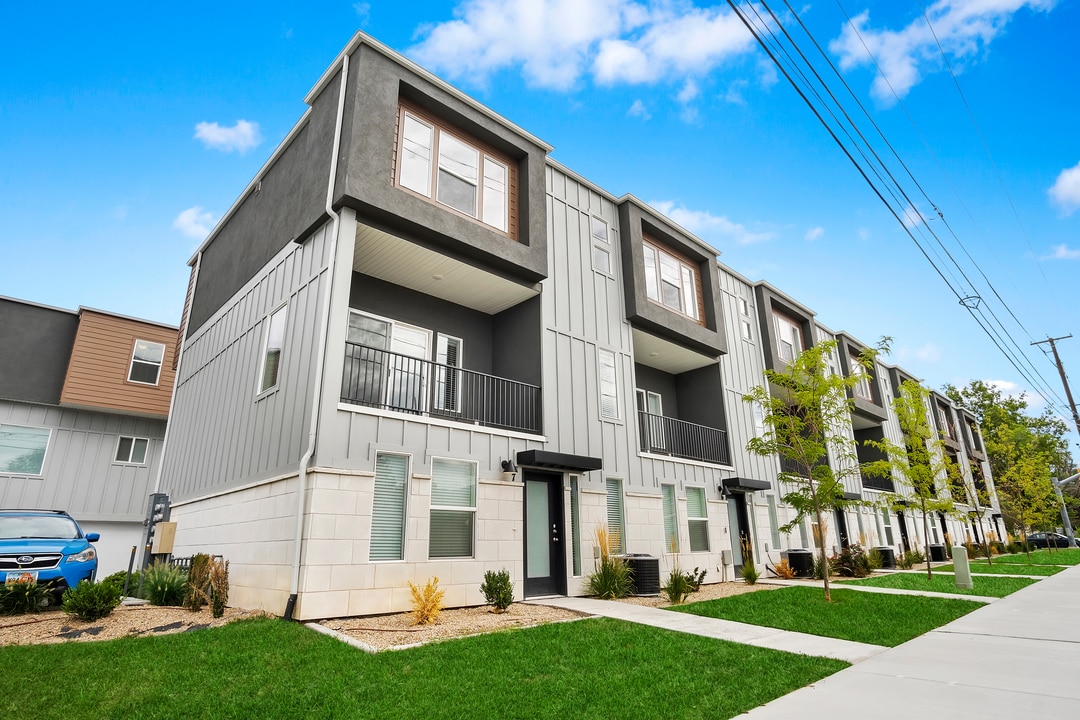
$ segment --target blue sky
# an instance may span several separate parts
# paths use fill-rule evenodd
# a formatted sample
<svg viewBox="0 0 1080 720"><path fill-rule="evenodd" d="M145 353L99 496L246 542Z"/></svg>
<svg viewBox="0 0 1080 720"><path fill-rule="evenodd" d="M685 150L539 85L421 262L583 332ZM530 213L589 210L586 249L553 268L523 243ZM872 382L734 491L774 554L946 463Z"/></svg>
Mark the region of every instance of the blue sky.
<svg viewBox="0 0 1080 720"><path fill-rule="evenodd" d="M555 147L552 157L616 195L631 193L653 204L722 251L721 260L752 279L764 278L816 311L825 324L870 342L885 334L894 337L892 358L933 387L980 378L1037 397L1039 390L1014 369L983 333L726 5L639 2L627 0L468 0L458 3L186 3L181 7L124 3L65 5L7 4L0 19L0 294L68 308L84 305L172 323L178 322L192 252L304 111L302 98L358 28L419 62ZM1036 383L1063 397L1056 370L1030 341L1077 332L1059 345L1066 368L1080 369L1080 317L1071 287L1080 266L1080 91L1078 87L1080 2L1072 0L912 0L877 4L863 0L824 1L792 6L932 201L916 200L910 218L925 217L973 280L972 288L954 271L962 295L979 293L1039 374L1022 365ZM786 28L797 27L792 13L771 1ZM863 44L873 51L881 72L870 62ZM947 221L963 248L943 228Z"/></svg>

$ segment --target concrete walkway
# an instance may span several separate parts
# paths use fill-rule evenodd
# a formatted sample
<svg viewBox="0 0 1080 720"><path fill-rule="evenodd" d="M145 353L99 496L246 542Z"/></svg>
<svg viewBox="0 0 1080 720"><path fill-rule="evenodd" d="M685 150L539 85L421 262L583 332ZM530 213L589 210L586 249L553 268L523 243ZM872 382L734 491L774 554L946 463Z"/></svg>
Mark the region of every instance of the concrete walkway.
<svg viewBox="0 0 1080 720"><path fill-rule="evenodd" d="M743 716L751 720L802 719L929 718L936 720L970 718L988 719L1047 718L1073 717L1080 706L1080 683L1075 682L1080 660L1080 567L1073 567L977 610L953 622L756 709Z"/></svg>
<svg viewBox="0 0 1080 720"><path fill-rule="evenodd" d="M532 601L537 603L671 630L750 645L806 655L826 657L857 663L887 650L880 646L777 629L649 607L611 601L577 597L558 597Z"/></svg>
<svg viewBox="0 0 1080 720"><path fill-rule="evenodd" d="M1000 598L928 591L924 591L853 584L834 581L830 583L830 590L851 590L883 594L904 595L911 595L947 599L960 599L986 603L996 602ZM757 584L784 586L807 587L814 587L823 590L824 585L823 581L805 580L788 580L773 578L759 579Z"/></svg>

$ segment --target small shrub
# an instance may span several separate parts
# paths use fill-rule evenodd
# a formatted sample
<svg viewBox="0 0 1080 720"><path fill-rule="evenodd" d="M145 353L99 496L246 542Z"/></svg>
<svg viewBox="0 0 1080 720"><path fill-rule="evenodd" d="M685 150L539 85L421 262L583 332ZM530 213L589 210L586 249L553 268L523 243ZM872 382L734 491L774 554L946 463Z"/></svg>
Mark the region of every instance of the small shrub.
<svg viewBox="0 0 1080 720"><path fill-rule="evenodd" d="M586 577L586 590L588 594L605 599L622 598L631 595L633 591L632 570L624 559L615 555L619 542L617 533L609 533L606 527L600 525L595 532L596 540L600 553L595 570Z"/></svg>
<svg viewBox="0 0 1080 720"><path fill-rule="evenodd" d="M853 544L843 548L829 559L830 572L842 576L860 578L870 576L871 570L869 561L862 547L857 544Z"/></svg>
<svg viewBox="0 0 1080 720"><path fill-rule="evenodd" d="M905 559L908 560L908 567L913 567L913 566L925 563L926 559L925 554L918 550L910 550L905 552Z"/></svg>
<svg viewBox="0 0 1080 720"><path fill-rule="evenodd" d="M786 558L783 558L773 569L778 578L788 580L794 579L797 576L795 571L788 562Z"/></svg>
<svg viewBox="0 0 1080 720"><path fill-rule="evenodd" d="M1007 546L1007 552L1011 554L1018 554L1024 552L1024 547L1022 543L1018 541L1011 541Z"/></svg>
<svg viewBox="0 0 1080 720"><path fill-rule="evenodd" d="M670 603L675 605L682 604L688 595L692 592L691 585L690 574L684 572L676 565L670 572L667 582L660 588Z"/></svg>
<svg viewBox="0 0 1080 720"><path fill-rule="evenodd" d="M896 562L897 568L907 570L913 568L913 562L909 552L906 552L896 555Z"/></svg>
<svg viewBox="0 0 1080 720"><path fill-rule="evenodd" d="M974 544L969 540L964 543L964 545L968 558L971 559L976 559L978 556L978 551Z"/></svg>
<svg viewBox="0 0 1080 720"><path fill-rule="evenodd" d="M825 580L825 565L823 565L816 553L815 553L812 574L813 579L818 580Z"/></svg>
<svg viewBox="0 0 1080 720"><path fill-rule="evenodd" d="M209 578L211 565L213 561L209 554L199 553L192 556L188 573L187 583L184 591L183 606L190 611L197 612L210 601L209 592Z"/></svg>
<svg viewBox="0 0 1080 720"><path fill-rule="evenodd" d="M882 569L883 563L883 559L880 550L877 548L871 548L866 554L868 564L871 571Z"/></svg>
<svg viewBox="0 0 1080 720"><path fill-rule="evenodd" d="M706 570L702 570L697 567L695 567L693 571L686 573L687 580L690 585L690 589L691 593L698 591L706 576Z"/></svg>
<svg viewBox="0 0 1080 720"><path fill-rule="evenodd" d="M229 591L229 581L228 577L229 561L222 559L215 559L210 566L209 575L209 583L211 594L211 604L213 617L218 618L222 617L227 606Z"/></svg>
<svg viewBox="0 0 1080 720"><path fill-rule="evenodd" d="M442 607L442 601L445 591L438 589L438 577L433 577L421 588L415 585L410 580L408 584L412 595L412 612L416 625L428 625L435 624Z"/></svg>
<svg viewBox="0 0 1080 720"><path fill-rule="evenodd" d="M145 569L143 580L143 596L151 604L161 606L173 606L180 605L184 598L185 589L187 584L187 574L178 568L166 562L156 561Z"/></svg>
<svg viewBox="0 0 1080 720"><path fill-rule="evenodd" d="M106 584L114 586L122 596L125 583L128 577L127 571L118 571L98 581L99 584ZM137 578L133 581L137 584ZM129 586L129 592L131 589Z"/></svg>
<svg viewBox="0 0 1080 720"><path fill-rule="evenodd" d="M506 610L513 602L513 584L508 571L504 568L498 572L486 571L484 577L484 581L480 586L480 590L484 596L487 603L493 606L495 612L500 613Z"/></svg>
<svg viewBox="0 0 1080 720"><path fill-rule="evenodd" d="M67 589L63 594L62 609L67 614L72 615L84 622L91 622L107 616L120 604L122 586L107 578L97 583L90 580L85 580L79 583L76 587Z"/></svg>
<svg viewBox="0 0 1080 720"><path fill-rule="evenodd" d="M17 582L10 584L0 585L0 615L15 615L38 612L48 604L52 589L50 585L27 582Z"/></svg>
<svg viewBox="0 0 1080 720"><path fill-rule="evenodd" d="M742 578L747 585L755 585L759 577L759 574L755 566L751 563L745 563L742 567L741 574Z"/></svg>

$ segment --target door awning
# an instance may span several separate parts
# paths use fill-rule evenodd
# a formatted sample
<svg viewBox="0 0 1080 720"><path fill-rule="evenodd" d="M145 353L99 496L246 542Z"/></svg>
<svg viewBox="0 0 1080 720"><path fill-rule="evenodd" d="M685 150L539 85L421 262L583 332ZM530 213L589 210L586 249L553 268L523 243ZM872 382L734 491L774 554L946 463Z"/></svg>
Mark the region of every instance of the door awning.
<svg viewBox="0 0 1080 720"><path fill-rule="evenodd" d="M846 500L861 500L862 498L861 493L855 492L845 491L843 494L843 498Z"/></svg>
<svg viewBox="0 0 1080 720"><path fill-rule="evenodd" d="M762 490L768 490L772 487L771 483L767 481L737 477L732 478L724 478L722 481L722 489L731 492L750 492Z"/></svg>
<svg viewBox="0 0 1080 720"><path fill-rule="evenodd" d="M516 458L517 466L527 466L574 472L584 472L602 469L602 459L598 458L561 453L543 450L527 450L518 453Z"/></svg>

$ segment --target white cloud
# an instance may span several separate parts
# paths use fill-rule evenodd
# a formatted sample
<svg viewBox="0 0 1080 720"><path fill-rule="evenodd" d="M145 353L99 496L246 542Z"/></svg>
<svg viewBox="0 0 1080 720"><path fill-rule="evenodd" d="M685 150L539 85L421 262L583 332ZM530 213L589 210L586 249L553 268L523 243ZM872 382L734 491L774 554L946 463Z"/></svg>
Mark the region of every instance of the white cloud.
<svg viewBox="0 0 1080 720"><path fill-rule="evenodd" d="M1060 259L1071 260L1080 259L1080 249L1071 249L1065 244L1054 246L1052 252L1046 255L1040 257L1040 260L1056 260Z"/></svg>
<svg viewBox="0 0 1080 720"><path fill-rule="evenodd" d="M870 230L867 228L860 228L857 233L860 240L865 241L869 240L871 236Z"/></svg>
<svg viewBox="0 0 1080 720"><path fill-rule="evenodd" d="M829 44L830 51L839 56L841 69L848 71L863 65L873 66L873 61L867 54L867 48L880 66L873 82L871 94L886 105L894 102L893 91L902 99L921 80L924 73L945 70L938 46L938 41L954 70L962 70L961 61L977 58L1003 30L1013 15L1025 7L1035 11L1050 11L1057 0L939 0L925 9L933 27L933 32L921 14L901 30L875 30L869 26L869 10L865 10L843 26L840 35Z"/></svg>
<svg viewBox="0 0 1080 720"><path fill-rule="evenodd" d="M807 241L816 241L825 235L825 230L822 226L817 226L809 229L805 234L804 239Z"/></svg>
<svg viewBox="0 0 1080 720"><path fill-rule="evenodd" d="M210 212L206 211L200 206L195 206L181 212L173 221L173 227L188 236L200 240L205 239L217 221Z"/></svg>
<svg viewBox="0 0 1080 720"><path fill-rule="evenodd" d="M422 64L456 78L482 85L498 70L519 66L526 80L532 85L566 91L587 75L602 84L629 84L653 82L674 76L700 76L730 57L750 51L753 39L728 7L696 8L684 0L657 0L649 5L627 0L464 0L454 9L455 19L427 26L418 31L419 41L408 53Z"/></svg>
<svg viewBox="0 0 1080 720"><path fill-rule="evenodd" d="M678 101L683 104L688 104L697 98L700 94L700 90L697 84L692 78L688 78L676 96Z"/></svg>
<svg viewBox="0 0 1080 720"><path fill-rule="evenodd" d="M1080 209L1080 162L1076 166L1063 170L1058 176L1054 184L1048 191L1051 200L1060 207L1065 215L1071 215L1075 210Z"/></svg>
<svg viewBox="0 0 1080 720"><path fill-rule="evenodd" d="M930 342L928 342L919 347L901 346L896 352L897 360L902 363L916 360L924 363L933 364L939 363L943 357L943 353L940 347Z"/></svg>
<svg viewBox="0 0 1080 720"><path fill-rule="evenodd" d="M701 238L714 244L719 244L719 240L732 241L740 245L748 245L772 239L775 235L770 232L759 232L751 231L744 225L730 221L726 216L716 216L707 211L692 210L671 201L651 201L649 205L675 222Z"/></svg>
<svg viewBox="0 0 1080 720"><path fill-rule="evenodd" d="M1006 398L1021 399L1026 401L1029 409L1039 411L1045 404L1045 399L1041 394L1032 392L1014 382L1006 380L984 380L986 384L999 390Z"/></svg>
<svg viewBox="0 0 1080 720"><path fill-rule="evenodd" d="M746 101L742 93L745 88L749 85L748 81L744 79L737 79L730 84L722 99L729 103L739 105L745 105Z"/></svg>
<svg viewBox="0 0 1080 720"><path fill-rule="evenodd" d="M366 26L370 20L371 5L367 2L357 2L352 6L357 15L361 26Z"/></svg>
<svg viewBox="0 0 1080 720"><path fill-rule="evenodd" d="M243 153L258 146L262 140L259 124L240 119L233 127L222 127L217 123L199 122L195 127L195 139L201 140L206 147L227 152L237 151Z"/></svg>
<svg viewBox="0 0 1080 720"><path fill-rule="evenodd" d="M634 117L639 117L647 121L652 117L646 106L642 100L636 99L627 112L627 116Z"/></svg>

